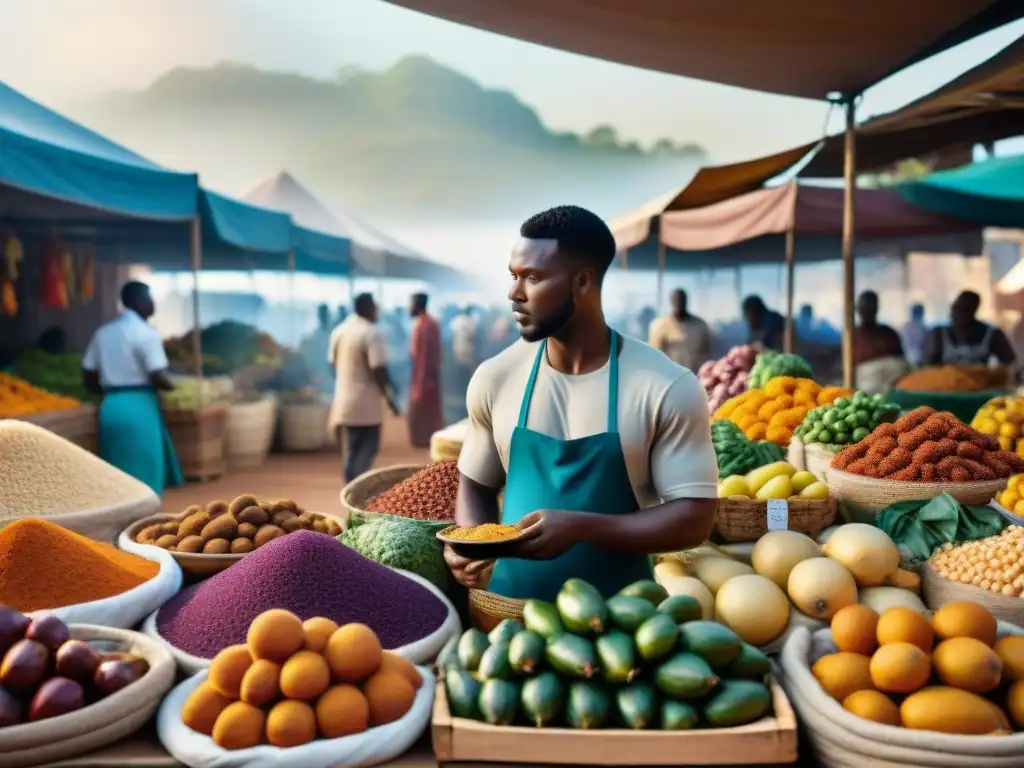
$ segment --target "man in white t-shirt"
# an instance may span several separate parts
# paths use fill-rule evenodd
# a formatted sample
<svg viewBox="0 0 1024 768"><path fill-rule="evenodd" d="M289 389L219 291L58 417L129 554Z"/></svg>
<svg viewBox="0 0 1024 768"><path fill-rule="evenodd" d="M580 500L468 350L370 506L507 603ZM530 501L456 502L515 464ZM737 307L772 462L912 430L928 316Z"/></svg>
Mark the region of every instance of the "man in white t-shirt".
<svg viewBox="0 0 1024 768"><path fill-rule="evenodd" d="M345 483L349 482L370 469L379 451L384 402L397 416L398 410L387 369L387 352L385 338L377 324L378 308L371 294L366 293L356 296L353 313L332 331L328 349L328 362L336 371L335 390L329 418L329 428L336 433L343 454Z"/></svg>
<svg viewBox="0 0 1024 768"><path fill-rule="evenodd" d="M460 483L455 518L460 527L500 521L524 530L510 557L496 561L471 561L446 548L445 559L461 584L515 598L552 600L567 578L583 578L608 596L640 578L651 578L651 554L698 546L710 533L716 509L717 465L710 437L706 395L695 375L640 341L619 336L605 321L600 297L603 278L615 255L615 242L606 224L594 214L572 205L541 212L523 224L509 264L512 280L509 296L522 339L478 367L467 392L469 426L459 459ZM500 516L496 497L504 485L503 507Z"/></svg>
<svg viewBox="0 0 1024 768"><path fill-rule="evenodd" d="M675 289L671 295L672 312L653 321L649 327L648 338L649 345L663 352L677 364L696 372L711 356L712 336L707 323L700 318L689 313L687 295L683 289Z"/></svg>

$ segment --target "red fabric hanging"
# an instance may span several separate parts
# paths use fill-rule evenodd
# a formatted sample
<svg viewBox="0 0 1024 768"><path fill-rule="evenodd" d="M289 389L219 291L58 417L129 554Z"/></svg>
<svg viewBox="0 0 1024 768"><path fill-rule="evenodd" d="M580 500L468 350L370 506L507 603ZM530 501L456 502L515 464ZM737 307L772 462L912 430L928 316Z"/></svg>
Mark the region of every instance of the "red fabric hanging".
<svg viewBox="0 0 1024 768"><path fill-rule="evenodd" d="M43 254L41 280L40 286L41 290L40 300L44 306L55 309L69 309L69 300L64 275L61 266L58 249L52 246L46 248Z"/></svg>

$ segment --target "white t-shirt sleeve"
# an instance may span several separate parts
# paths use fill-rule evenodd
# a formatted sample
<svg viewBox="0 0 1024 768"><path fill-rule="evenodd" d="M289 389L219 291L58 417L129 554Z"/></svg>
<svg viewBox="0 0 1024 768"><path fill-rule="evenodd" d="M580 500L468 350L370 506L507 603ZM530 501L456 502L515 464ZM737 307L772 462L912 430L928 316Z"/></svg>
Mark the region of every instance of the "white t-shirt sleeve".
<svg viewBox="0 0 1024 768"><path fill-rule="evenodd" d="M96 335L94 334L82 358L82 368L87 371L94 372L98 372L99 368L99 346L96 339Z"/></svg>
<svg viewBox="0 0 1024 768"><path fill-rule="evenodd" d="M367 337L367 359L370 369L374 370L385 366L387 362L387 350L386 341L383 333L379 329L375 327L370 332Z"/></svg>
<svg viewBox="0 0 1024 768"><path fill-rule="evenodd" d="M152 374L156 372L166 370L170 365L161 339L158 332L152 328L147 328L137 335L135 342L135 353L146 374Z"/></svg>
<svg viewBox="0 0 1024 768"><path fill-rule="evenodd" d="M705 390L694 374L688 372L672 383L666 391L657 412L657 426L650 456L651 480L657 495L664 501L686 498L715 498L717 494L717 461L710 435L710 426Z"/></svg>
<svg viewBox="0 0 1024 768"><path fill-rule="evenodd" d="M479 484L492 488L501 488L505 482L505 471L494 438L492 416L492 406L497 383L487 364L478 367L471 379L467 389L467 406L469 423L459 457L458 466L460 473Z"/></svg>
<svg viewBox="0 0 1024 768"><path fill-rule="evenodd" d="M327 358L327 363L330 365L336 365L336 352L338 341L339 332L337 328L331 332L328 343Z"/></svg>

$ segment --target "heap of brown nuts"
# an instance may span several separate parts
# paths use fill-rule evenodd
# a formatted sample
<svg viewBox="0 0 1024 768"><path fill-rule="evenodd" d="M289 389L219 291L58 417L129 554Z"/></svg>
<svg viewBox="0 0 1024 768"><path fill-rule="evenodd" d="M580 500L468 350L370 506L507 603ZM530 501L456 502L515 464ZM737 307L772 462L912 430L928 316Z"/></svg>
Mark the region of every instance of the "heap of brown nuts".
<svg viewBox="0 0 1024 768"><path fill-rule="evenodd" d="M244 494L230 502L214 501L208 504L205 509L197 505L190 506L174 519L145 527L136 535L136 541L141 544L154 545L170 551L195 554L246 554L274 539L295 531L304 530L322 533L334 537L343 531L336 519L300 508L293 500L258 500L254 495Z"/></svg>

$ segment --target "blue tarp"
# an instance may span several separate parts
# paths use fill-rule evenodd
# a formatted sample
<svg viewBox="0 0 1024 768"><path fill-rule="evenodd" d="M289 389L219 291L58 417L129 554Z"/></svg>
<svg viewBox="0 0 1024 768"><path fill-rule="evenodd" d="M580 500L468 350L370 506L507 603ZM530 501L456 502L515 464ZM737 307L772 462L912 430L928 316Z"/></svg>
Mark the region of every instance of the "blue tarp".
<svg viewBox="0 0 1024 768"><path fill-rule="evenodd" d="M1024 156L1018 156L992 158L955 169L931 173L923 179L899 185L899 192L906 199L923 208L943 214L976 221L985 226L1016 228L1024 228Z"/></svg>

